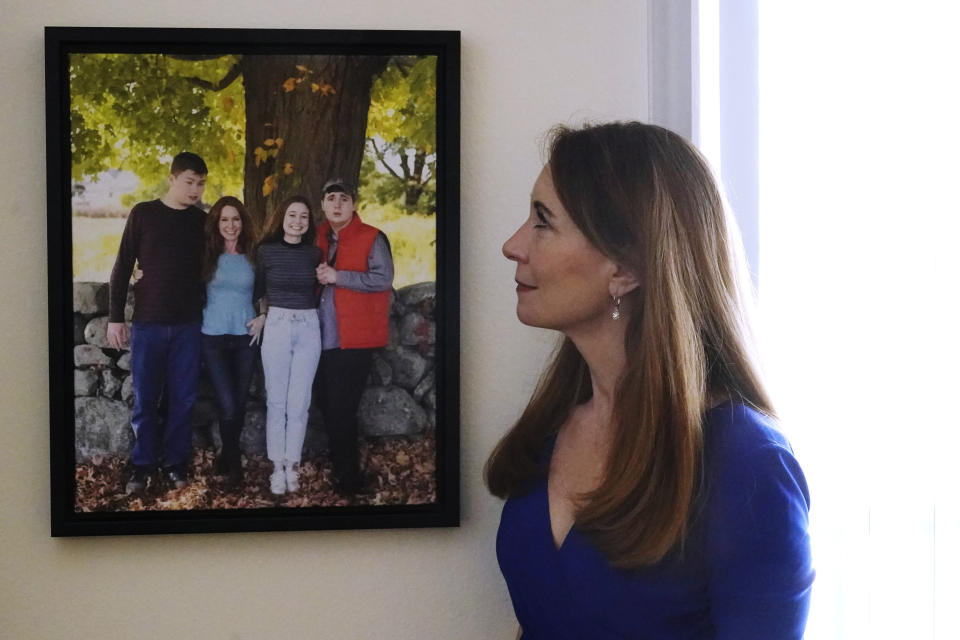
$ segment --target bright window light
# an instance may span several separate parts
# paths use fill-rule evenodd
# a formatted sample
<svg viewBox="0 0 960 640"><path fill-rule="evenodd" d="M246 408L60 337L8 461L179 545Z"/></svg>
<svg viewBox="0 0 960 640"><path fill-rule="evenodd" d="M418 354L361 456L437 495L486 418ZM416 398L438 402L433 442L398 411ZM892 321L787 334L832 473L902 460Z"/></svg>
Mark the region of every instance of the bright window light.
<svg viewBox="0 0 960 640"><path fill-rule="evenodd" d="M772 391L787 433L808 477L812 496L811 526L816 575L807 639L960 639L960 467L957 463L960 426L960 188L960 127L958 11L953 3L844 2L813 0L801 3L760 3L759 28L760 147L759 288L761 346Z"/></svg>
<svg viewBox="0 0 960 640"><path fill-rule="evenodd" d="M715 173L719 175L721 171L720 110L720 59L719 26L719 4L715 1L701 1L697 8L697 19L699 35L697 40L698 56L696 91L695 102L699 105L698 116L694 121L693 134L694 142L707 159Z"/></svg>

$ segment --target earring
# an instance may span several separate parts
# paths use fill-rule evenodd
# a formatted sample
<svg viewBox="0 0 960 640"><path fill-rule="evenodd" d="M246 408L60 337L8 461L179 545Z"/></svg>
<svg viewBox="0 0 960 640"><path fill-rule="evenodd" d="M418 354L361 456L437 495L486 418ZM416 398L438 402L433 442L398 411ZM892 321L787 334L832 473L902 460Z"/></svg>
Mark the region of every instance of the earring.
<svg viewBox="0 0 960 640"><path fill-rule="evenodd" d="M621 302L622 298L618 296L611 296L613 300L613 310L610 317L614 320L619 320L621 316L620 307Z"/></svg>

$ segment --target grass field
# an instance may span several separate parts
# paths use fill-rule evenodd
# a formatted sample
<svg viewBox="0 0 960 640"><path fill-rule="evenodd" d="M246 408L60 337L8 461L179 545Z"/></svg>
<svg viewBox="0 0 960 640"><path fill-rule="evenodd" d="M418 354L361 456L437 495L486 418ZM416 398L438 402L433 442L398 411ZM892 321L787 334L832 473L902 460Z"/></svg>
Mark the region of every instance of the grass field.
<svg viewBox="0 0 960 640"><path fill-rule="evenodd" d="M360 209L362 221L382 229L390 240L395 266L394 288L400 288L411 284L436 280L436 253L435 249L436 225L434 216L409 215L394 207L374 205ZM72 220L73 238L73 281L108 282L125 223L125 218L73 216Z"/></svg>
<svg viewBox="0 0 960 640"><path fill-rule="evenodd" d="M74 216L72 220L73 242L73 281L108 282L115 259L125 222L125 218L99 218Z"/></svg>
<svg viewBox="0 0 960 640"><path fill-rule="evenodd" d="M359 215L364 222L378 228L384 232L390 241L395 267L394 287L398 288L420 282L436 280L436 217L416 214L407 214L395 207L388 205L372 205L361 209Z"/></svg>

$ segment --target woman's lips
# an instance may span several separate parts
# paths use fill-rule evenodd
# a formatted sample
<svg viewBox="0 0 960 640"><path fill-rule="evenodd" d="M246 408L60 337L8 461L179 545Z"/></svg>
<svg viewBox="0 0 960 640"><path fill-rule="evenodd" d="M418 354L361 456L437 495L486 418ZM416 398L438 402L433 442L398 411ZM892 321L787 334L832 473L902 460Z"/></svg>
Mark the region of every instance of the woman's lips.
<svg viewBox="0 0 960 640"><path fill-rule="evenodd" d="M516 290L519 293L531 291L536 288L525 284L521 282L517 281L517 285Z"/></svg>

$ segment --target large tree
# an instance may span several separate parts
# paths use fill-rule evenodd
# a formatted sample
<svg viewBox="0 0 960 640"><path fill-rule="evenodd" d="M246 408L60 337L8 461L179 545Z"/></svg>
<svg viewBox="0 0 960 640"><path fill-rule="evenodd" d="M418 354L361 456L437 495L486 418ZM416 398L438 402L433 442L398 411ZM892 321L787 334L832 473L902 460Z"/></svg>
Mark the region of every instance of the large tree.
<svg viewBox="0 0 960 640"><path fill-rule="evenodd" d="M374 77L386 67L387 56L273 56L257 55L202 57L150 54L72 54L70 64L72 170L74 180L110 168L129 169L142 178L138 198L156 196L168 169L161 160L187 149L203 155L210 169L210 197L241 192L255 220L261 222L274 204L296 192L318 200L324 181L334 175L358 181L364 148L371 87Z"/></svg>
<svg viewBox="0 0 960 640"><path fill-rule="evenodd" d="M367 144L370 151L364 169L364 176L377 199L382 202L398 200L407 212L435 213L436 167L436 57L400 57L392 59L375 81L371 90L372 99L367 129ZM377 164L382 170L374 173Z"/></svg>

